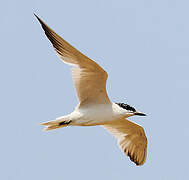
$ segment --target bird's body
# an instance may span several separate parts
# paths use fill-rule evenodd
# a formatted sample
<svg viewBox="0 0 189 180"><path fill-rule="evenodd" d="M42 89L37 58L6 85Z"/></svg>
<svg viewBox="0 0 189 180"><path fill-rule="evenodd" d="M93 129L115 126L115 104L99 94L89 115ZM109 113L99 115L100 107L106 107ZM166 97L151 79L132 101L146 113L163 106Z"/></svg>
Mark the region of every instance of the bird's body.
<svg viewBox="0 0 189 180"><path fill-rule="evenodd" d="M93 104L82 107L83 106L78 106L72 113L66 116L69 122L70 121L71 121L69 125L76 126L87 126L104 125L110 122L116 121L117 120L121 118L125 118L128 116L123 109L118 106L118 105L114 103L111 103L107 104Z"/></svg>
<svg viewBox="0 0 189 180"><path fill-rule="evenodd" d="M106 89L106 82L108 75L104 69L102 68L95 62L84 55L72 46L58 35L50 28L38 17L36 16L43 28L48 38L51 42L55 49L57 53L64 62L72 66L72 75L77 94L79 101L79 103L73 112L67 115L58 118L52 121L49 121L41 124L46 126L45 130L51 130L67 126L92 126L101 125L111 133L118 139L118 144L125 154L129 156L132 161L137 165L143 165L146 159L147 140L143 128L140 126L127 120L128 117L135 115L139 115L144 116L144 114L135 110L135 108L123 103L115 103L111 102L107 94Z"/></svg>

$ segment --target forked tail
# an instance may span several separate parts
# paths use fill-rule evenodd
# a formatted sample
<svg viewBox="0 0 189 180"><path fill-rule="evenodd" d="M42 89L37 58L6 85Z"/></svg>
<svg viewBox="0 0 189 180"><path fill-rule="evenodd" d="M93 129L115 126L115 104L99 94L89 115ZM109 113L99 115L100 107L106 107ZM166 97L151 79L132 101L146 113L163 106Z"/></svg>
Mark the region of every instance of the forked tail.
<svg viewBox="0 0 189 180"><path fill-rule="evenodd" d="M63 117L59 118L55 119L57 120L47 121L49 122L40 123L40 125L42 125L46 126L44 129L44 131L47 131L55 129L64 127L71 123L71 120L69 120Z"/></svg>

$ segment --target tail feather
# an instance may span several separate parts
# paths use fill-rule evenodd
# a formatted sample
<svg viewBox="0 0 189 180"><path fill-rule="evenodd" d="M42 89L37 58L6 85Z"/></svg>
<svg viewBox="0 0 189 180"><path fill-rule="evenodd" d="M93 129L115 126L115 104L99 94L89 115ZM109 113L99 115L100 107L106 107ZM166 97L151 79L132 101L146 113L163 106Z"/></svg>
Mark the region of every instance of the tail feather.
<svg viewBox="0 0 189 180"><path fill-rule="evenodd" d="M71 123L71 121L66 119L65 121L65 118L58 118L58 119L42 123L39 124L42 125L46 126L44 129L44 131L47 131L55 129L64 127Z"/></svg>
<svg viewBox="0 0 189 180"><path fill-rule="evenodd" d="M47 131L57 129L62 127L63 126L55 125L51 125L46 127L42 130Z"/></svg>
<svg viewBox="0 0 189 180"><path fill-rule="evenodd" d="M58 124L58 123L62 121L59 120L53 120L51 121L40 123L40 125L45 125L46 126Z"/></svg>

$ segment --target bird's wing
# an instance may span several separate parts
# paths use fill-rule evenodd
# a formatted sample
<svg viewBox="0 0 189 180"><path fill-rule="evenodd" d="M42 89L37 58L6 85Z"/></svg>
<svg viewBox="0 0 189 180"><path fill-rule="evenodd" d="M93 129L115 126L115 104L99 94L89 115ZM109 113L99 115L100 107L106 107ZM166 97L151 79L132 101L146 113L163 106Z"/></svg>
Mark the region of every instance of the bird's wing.
<svg viewBox="0 0 189 180"><path fill-rule="evenodd" d="M121 119L105 125L103 125L103 127L116 137L118 141L119 146L126 155L130 157L131 161L132 161L137 165L143 165L146 159L147 149L147 139L145 135L144 129L140 126L125 119Z"/></svg>
<svg viewBox="0 0 189 180"><path fill-rule="evenodd" d="M106 72L95 62L80 52L75 48L72 46L57 34L49 27L37 16L35 15L39 21L46 35L51 42L57 53L63 61L64 62L73 66L72 71L72 76L78 97L80 102L80 105L84 104L93 103L109 103L110 101L107 94L106 89L106 81L108 76Z"/></svg>

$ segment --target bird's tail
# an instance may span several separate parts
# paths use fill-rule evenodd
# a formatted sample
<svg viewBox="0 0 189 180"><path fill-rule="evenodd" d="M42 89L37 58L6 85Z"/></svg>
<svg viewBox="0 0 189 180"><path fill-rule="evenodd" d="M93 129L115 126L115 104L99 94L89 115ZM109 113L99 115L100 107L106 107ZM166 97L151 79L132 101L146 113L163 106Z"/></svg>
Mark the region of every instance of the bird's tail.
<svg viewBox="0 0 189 180"><path fill-rule="evenodd" d="M55 120L50 121L42 123L39 124L42 125L47 126L42 130L46 131L53 130L59 128L63 128L61 127L69 126L67 125L71 123L70 119L69 121L68 118L63 117L59 117L61 118L58 118Z"/></svg>

